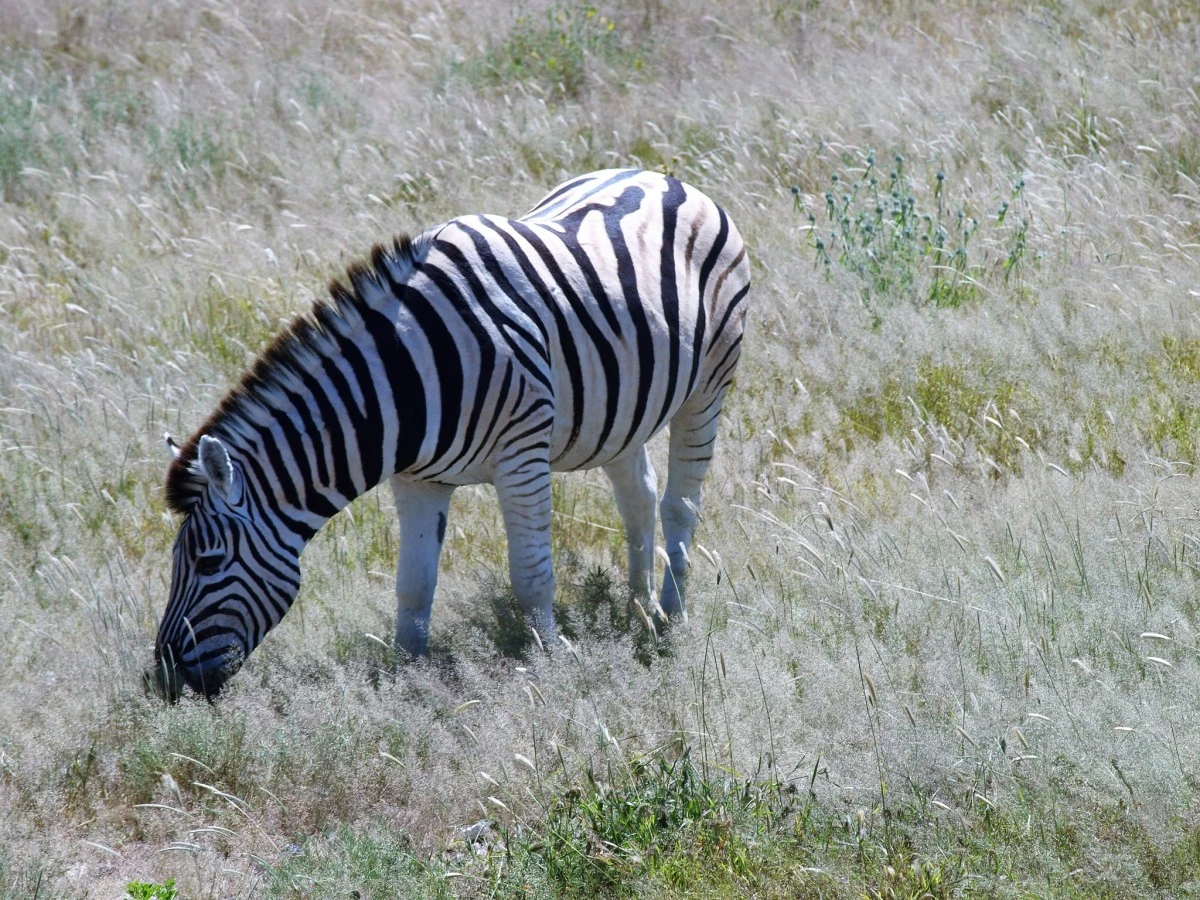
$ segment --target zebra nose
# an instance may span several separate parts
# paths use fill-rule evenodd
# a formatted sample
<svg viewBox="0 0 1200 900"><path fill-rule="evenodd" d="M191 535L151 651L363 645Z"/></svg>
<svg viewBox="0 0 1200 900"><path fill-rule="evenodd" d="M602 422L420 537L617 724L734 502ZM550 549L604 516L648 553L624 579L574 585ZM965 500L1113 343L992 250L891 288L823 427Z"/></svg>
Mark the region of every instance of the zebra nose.
<svg viewBox="0 0 1200 900"><path fill-rule="evenodd" d="M227 682L240 668L242 656L239 646L232 645L223 660L206 668L200 667L193 668L180 661L178 652L168 644L155 650L155 664L143 674L143 685L148 694L152 694L172 704L179 701L184 685L210 701L214 700Z"/></svg>
<svg viewBox="0 0 1200 900"><path fill-rule="evenodd" d="M147 694L155 696L174 705L179 699L183 682L182 676L175 662L174 654L169 651L165 654L156 649L154 665L145 671L142 677L143 687Z"/></svg>

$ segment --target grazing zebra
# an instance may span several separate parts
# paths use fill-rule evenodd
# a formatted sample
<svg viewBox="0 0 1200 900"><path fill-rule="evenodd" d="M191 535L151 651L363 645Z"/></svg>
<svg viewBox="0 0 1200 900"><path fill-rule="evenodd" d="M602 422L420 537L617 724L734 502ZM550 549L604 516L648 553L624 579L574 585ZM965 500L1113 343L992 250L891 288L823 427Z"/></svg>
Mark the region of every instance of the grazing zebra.
<svg viewBox="0 0 1200 900"><path fill-rule="evenodd" d="M212 697L284 615L299 592L301 549L332 515L386 478L391 480L400 527L395 648L411 656L424 655L448 508L456 485L494 483L505 523L512 589L542 640L552 638L551 471L604 467L627 531L630 584L663 621L685 617L684 574L723 400L739 357L750 275L742 240L729 218L707 196L671 177L634 170L606 170L565 182L519 220L485 215L456 218L414 238L402 237L348 270L348 286L333 282L330 296L277 337L188 442L176 447L166 482L166 501L183 519L174 547L170 595L157 638L151 684L173 701L184 683ZM645 443L670 421L668 482L660 508L669 563L657 606L652 591L657 483Z"/></svg>

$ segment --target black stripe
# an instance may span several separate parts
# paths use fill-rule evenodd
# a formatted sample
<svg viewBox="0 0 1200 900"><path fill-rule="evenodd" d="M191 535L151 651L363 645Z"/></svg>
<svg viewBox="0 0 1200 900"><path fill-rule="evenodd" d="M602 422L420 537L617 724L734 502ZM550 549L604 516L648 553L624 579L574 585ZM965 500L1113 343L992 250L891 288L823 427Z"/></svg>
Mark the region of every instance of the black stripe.
<svg viewBox="0 0 1200 900"><path fill-rule="evenodd" d="M394 284L393 287L402 304L413 316L430 347L437 368L435 373L426 373L426 377L436 377L439 388L440 411L441 415L435 452L427 466L444 455L453 441L460 419L464 388L464 371L458 347L449 329L429 299L410 286ZM413 365L410 379L393 379L393 384L399 381L405 391L416 394L415 386L424 384L425 380ZM416 269L428 276L436 270L431 265L422 264ZM411 465L403 468L397 467L397 471L409 471ZM422 435L429 425L426 419Z"/></svg>
<svg viewBox="0 0 1200 900"><path fill-rule="evenodd" d="M521 415L509 421L501 431L497 437L497 444L513 428L522 424L532 415L542 409L551 406L551 401L547 398L540 398L532 403Z"/></svg>
<svg viewBox="0 0 1200 900"><path fill-rule="evenodd" d="M233 539L233 558L241 561L243 567L249 570L257 568L256 576L263 572L267 573L277 582L283 582L290 587L294 586L298 590L300 582L285 568L279 568L265 557L253 541L247 539L237 531L230 535ZM254 563L253 567L246 564L247 559Z"/></svg>
<svg viewBox="0 0 1200 900"><path fill-rule="evenodd" d="M347 499L355 496L344 450L347 444L346 436L343 432L337 407L330 396L329 389L313 372L306 372L301 375L301 379L320 415L321 422L330 443L330 455L333 465L332 479L328 486L337 491ZM321 363L323 369L327 372L331 364L327 358L322 358Z"/></svg>
<svg viewBox="0 0 1200 900"><path fill-rule="evenodd" d="M662 409L655 423L654 432L661 427L672 408L678 377L680 347L678 289L675 267L675 235L679 208L687 199L686 192L680 182L673 178L667 178L668 190L663 199L663 230L660 267L662 306L669 339L669 355L667 369L667 386Z"/></svg>
<svg viewBox="0 0 1200 900"><path fill-rule="evenodd" d="M268 431L260 432L261 445L270 469L275 476L274 482L282 491L284 499L294 508L301 508L301 500L298 491L272 433Z"/></svg>
<svg viewBox="0 0 1200 900"><path fill-rule="evenodd" d="M333 460L334 472L329 472L323 453L318 453L321 458L317 471L319 479L316 486L339 490L338 485L350 479L341 448L345 442L340 440L341 432L336 409L331 401L325 388L312 372L296 369L295 373L307 391L306 404L310 410L314 409L320 421L319 426L314 422L314 441L319 451L324 449L323 440L327 435L329 442L329 456ZM337 508L325 497L326 508ZM317 514L323 514L323 510L313 509ZM314 473L310 470L308 474L311 479Z"/></svg>
<svg viewBox="0 0 1200 900"><path fill-rule="evenodd" d="M260 527L266 529L280 546L289 544L276 526L280 525L306 543L316 531L306 523L288 516L274 501L274 497L265 495L262 490L273 483L269 474L258 459L262 449L256 440L249 436L234 434L222 437L228 447L238 449L237 462L242 468L245 503L259 512L255 518Z"/></svg>
<svg viewBox="0 0 1200 900"><path fill-rule="evenodd" d="M522 218L531 218L541 211L550 206L552 201L568 193L572 190L585 183L594 176L588 175L569 182L541 200L536 207ZM593 195L602 191L612 185L641 174L638 169L627 169L619 172L608 179L592 187L586 196Z"/></svg>
<svg viewBox="0 0 1200 900"><path fill-rule="evenodd" d="M506 321L519 330L519 326L514 323L495 306L473 268L472 263L458 247L447 242L442 249L446 257L459 271L467 282L476 301L475 305L465 304L458 310L479 344L480 360L476 389L461 447L457 455L442 466L438 475L452 468L471 450L480 418L487 404L492 378L497 366L497 357L494 336L479 319L477 312L487 313L494 321ZM491 247L482 241L482 248L477 241L476 246L481 259L492 257ZM527 355L523 351L519 354L523 365L535 371ZM447 288L436 279L436 283L446 292ZM450 281L445 275L440 275L443 280Z"/></svg>
<svg viewBox="0 0 1200 900"><path fill-rule="evenodd" d="M335 404L335 414L326 424L331 436L334 465L334 488L348 499L356 496L359 492L349 469L347 449L354 445L353 421L349 414L354 402L352 389L338 366L335 358L323 357L320 366L330 398ZM343 413L350 421L346 422L350 432L343 426Z"/></svg>
<svg viewBox="0 0 1200 900"><path fill-rule="evenodd" d="M536 450L549 450L549 442L541 441L524 446L514 447L511 452L497 458L495 465L499 466L514 458L531 453ZM513 444L527 437L531 436L544 430L546 426L545 421L512 438ZM533 458L528 462L540 464L545 461L538 458Z"/></svg>
<svg viewBox="0 0 1200 900"><path fill-rule="evenodd" d="M552 419L544 419L520 434L508 438L509 432L522 424L537 411L550 405L550 400L543 398L532 404L522 415L506 424L496 438L488 453L489 457L502 445L506 448L512 447L520 439L552 426Z"/></svg>
<svg viewBox="0 0 1200 900"><path fill-rule="evenodd" d="M577 442L582 428L584 399L584 388L582 370L578 351L566 317L556 300L553 290L546 284L513 237L489 221L484 222L501 235L509 246L524 275L539 296L554 320L556 334L571 387L573 403L571 429L561 455L566 455ZM508 223L516 233L533 245L536 252L545 260L548 254L545 248L527 225L514 220ZM548 265L552 273L558 269L551 259Z"/></svg>
<svg viewBox="0 0 1200 900"><path fill-rule="evenodd" d="M309 481L307 495L307 510L327 518L335 514L337 509L319 490L319 486L328 483L329 476L321 433L311 412L312 397L305 398L280 386L291 406L287 414L277 409L274 414L285 430L292 453L303 473ZM303 444L306 436L311 443L312 455L311 460ZM293 417L299 420L300 427L296 427Z"/></svg>
<svg viewBox="0 0 1200 900"><path fill-rule="evenodd" d="M509 360L500 388L500 392L494 407L491 419L484 434L470 458L466 462L466 467L473 465L487 445L503 412L510 391L515 369ZM522 392L524 388L524 379L522 379L521 386Z"/></svg>
<svg viewBox="0 0 1200 900"><path fill-rule="evenodd" d="M688 393L694 390L703 353L707 316L705 302L705 292L710 275L726 243L729 231L729 223L724 211L717 207L719 222L719 231L700 270L697 298L697 308L696 325L693 337L693 359L688 381Z"/></svg>
<svg viewBox="0 0 1200 900"><path fill-rule="evenodd" d="M601 363L606 384L605 419L593 455L579 467L584 468L597 454L614 427L620 390L620 375L618 362L612 346L596 323L589 315L587 306L575 291L566 273L562 271L552 253L532 229L522 223L513 221L512 225L534 248L553 277L556 285L571 308L575 319L582 327L593 344ZM579 391L573 399L574 425L571 438L563 453L574 443L582 426L583 408L585 400L581 374Z"/></svg>
<svg viewBox="0 0 1200 900"><path fill-rule="evenodd" d="M383 479L383 425L378 396L369 364L361 348L354 342L342 336L338 342L343 357L353 372L353 377L363 397L362 413L353 402L348 408L354 431L354 446L344 448L347 453L357 451L361 469L365 483L356 495L377 485Z"/></svg>
<svg viewBox="0 0 1200 900"><path fill-rule="evenodd" d="M417 461L424 438L427 424L426 395L422 380L410 352L400 339L395 324L379 311L364 311L364 325L381 359L388 361L382 370L388 379L398 428L397 443L393 473L406 471Z"/></svg>
<svg viewBox="0 0 1200 900"><path fill-rule="evenodd" d="M742 335L740 334L731 343L728 349L706 382L705 389L708 390L717 376L728 363L728 369L730 373L737 362L740 354L740 344L742 340ZM722 385L727 377L722 376Z"/></svg>
<svg viewBox="0 0 1200 900"><path fill-rule="evenodd" d="M535 207L533 207L525 216L532 216L538 211L550 205L552 201L568 193L580 185L585 183L593 176L587 175L569 181L542 198Z"/></svg>
<svg viewBox="0 0 1200 900"><path fill-rule="evenodd" d="M720 401L723 399L718 393L702 411L701 409L698 414L702 414L713 407L715 405L717 407L709 418L691 430L698 430L704 428L720 415L721 411Z"/></svg>
<svg viewBox="0 0 1200 900"><path fill-rule="evenodd" d="M476 262L481 263L495 284L537 330L537 335L530 333L522 322L514 319L493 302L477 277L472 272L472 287L481 305L495 324L517 358L533 377L552 390L552 382L546 370L550 365L549 339L544 325L537 313L509 278L509 269L501 264L483 233L461 222L460 227L472 240L478 254ZM536 365L529 357L523 345L513 340L509 329L518 333L525 342L537 352L542 365ZM487 221L494 231L500 232L499 226ZM509 250L515 252L511 244L506 242Z"/></svg>
<svg viewBox="0 0 1200 900"><path fill-rule="evenodd" d="M738 293L726 308L721 320L716 329L710 338L708 349L705 354L710 353L713 347L717 345L724 330L736 309L741 303L747 295L750 286L748 282Z"/></svg>
<svg viewBox="0 0 1200 900"><path fill-rule="evenodd" d="M632 323L637 348L638 382L633 415L620 449L625 450L642 424L655 376L653 339L637 283L637 270L621 227L624 216L609 215L604 218L605 229L613 249L615 263L624 298L624 307ZM630 205L639 209L645 200L645 191L632 188L621 195L623 200L636 192L638 196L636 201L630 201Z"/></svg>
<svg viewBox="0 0 1200 900"><path fill-rule="evenodd" d="M563 229L563 244L572 256L588 287L588 294L594 299L610 330L618 340L622 335L620 321L589 254L582 246L580 236L583 222L590 213L599 212L607 232L610 220L618 223L628 212L635 211L640 207L640 199L645 194L640 189L634 188L625 192L612 204L589 204L572 209L567 215L557 220L556 224ZM629 204L626 197L635 193L639 199Z"/></svg>

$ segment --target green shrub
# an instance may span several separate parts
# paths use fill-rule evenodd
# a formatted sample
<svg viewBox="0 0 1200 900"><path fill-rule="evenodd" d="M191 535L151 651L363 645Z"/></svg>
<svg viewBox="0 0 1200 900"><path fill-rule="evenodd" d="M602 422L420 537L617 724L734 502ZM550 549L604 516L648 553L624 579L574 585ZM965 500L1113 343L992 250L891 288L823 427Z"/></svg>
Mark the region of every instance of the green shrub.
<svg viewBox="0 0 1200 900"><path fill-rule="evenodd" d="M165 883L131 882L127 886L124 900L164 900L176 900L178 895L174 879L168 879Z"/></svg>
<svg viewBox="0 0 1200 900"><path fill-rule="evenodd" d="M1025 183L1018 180L1009 198L1001 202L990 226L1005 246L997 264L989 268L972 255L973 243L983 224L964 201L952 202L945 173L937 169L928 187L921 187L907 170L904 155L896 154L886 177L878 170L875 153L868 151L858 164L830 174L830 183L815 211L807 209L798 187L792 187L795 210L807 216L809 240L817 265L830 271L835 265L857 276L861 280L860 296L869 309L903 300L938 307L958 307L980 296L981 280L996 276L1005 284L1018 273L1027 249L1028 218L1016 223L1009 220L1010 203L1020 199Z"/></svg>
<svg viewBox="0 0 1200 900"><path fill-rule="evenodd" d="M445 870L436 859L425 861L415 852L407 835L386 823L365 832L346 827L336 828L329 835L313 839L290 855L263 881L262 888L267 897L415 897L439 898L452 896Z"/></svg>
<svg viewBox="0 0 1200 900"><path fill-rule="evenodd" d="M648 668L657 648L656 637L650 633L629 589L615 584L609 570L598 567L588 570L576 581L577 569L570 565L559 567L562 603L555 603L554 612L558 631L572 641L592 635L627 637L633 644L635 658ZM476 632L495 648L498 656L527 662L536 654L535 640L519 602L508 583L495 579L478 594L465 621L467 628ZM434 655L448 656L451 650L443 637L432 642Z"/></svg>
<svg viewBox="0 0 1200 900"><path fill-rule="evenodd" d="M515 82L533 83L554 97L576 99L585 94L590 63L595 59L610 67L636 71L643 68L643 55L624 38L615 21L590 3L561 2L553 4L540 19L522 14L504 38L489 45L482 55L470 59L456 67L471 82L482 86L503 88Z"/></svg>

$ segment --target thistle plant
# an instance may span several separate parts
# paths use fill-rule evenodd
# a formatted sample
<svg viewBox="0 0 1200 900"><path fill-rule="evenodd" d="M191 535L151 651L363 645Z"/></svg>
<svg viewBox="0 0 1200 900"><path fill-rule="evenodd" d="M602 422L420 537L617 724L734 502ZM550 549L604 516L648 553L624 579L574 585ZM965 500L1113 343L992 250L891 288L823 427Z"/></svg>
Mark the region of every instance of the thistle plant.
<svg viewBox="0 0 1200 900"><path fill-rule="evenodd" d="M808 246L813 249L815 264L829 272L836 265L861 279L860 295L864 305L870 308L904 299L919 305L956 308L977 298L988 269L978 253L972 256L973 243L983 225L966 203L951 200L946 173L937 169L930 187L922 189L907 170L905 157L897 152L886 175L880 171L874 151L867 151L861 165L830 175L830 187L810 209L798 187L792 187L794 209L807 218ZM1018 201L1025 185L1021 180L1000 207L993 224L1006 244L1001 269L1004 285L1016 274L1026 253L1027 218L1005 225L1012 203Z"/></svg>

